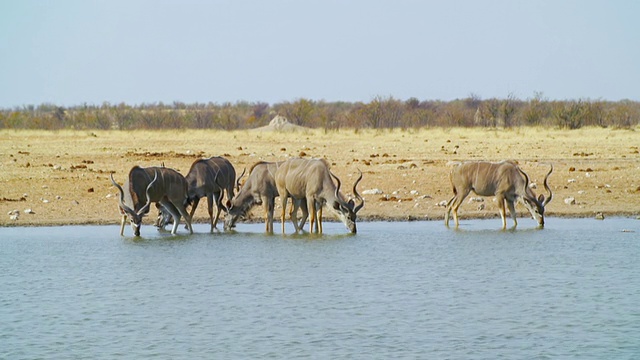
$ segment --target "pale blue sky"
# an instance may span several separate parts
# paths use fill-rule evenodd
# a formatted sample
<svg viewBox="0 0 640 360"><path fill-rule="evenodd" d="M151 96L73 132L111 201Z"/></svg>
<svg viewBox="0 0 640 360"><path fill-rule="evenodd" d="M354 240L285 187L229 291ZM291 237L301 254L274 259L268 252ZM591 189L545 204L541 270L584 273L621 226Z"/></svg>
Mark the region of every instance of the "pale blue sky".
<svg viewBox="0 0 640 360"><path fill-rule="evenodd" d="M583 99L640 100L640 1L604 0L481 1L343 0L264 0L166 1L150 0L68 1L0 0L0 108L46 103L65 106L124 102L132 105L142 103L263 101L272 104L302 98L331 101L368 102L377 96L401 99L448 100L476 95L483 99L513 95L521 99L532 98L537 91L550 100Z"/></svg>

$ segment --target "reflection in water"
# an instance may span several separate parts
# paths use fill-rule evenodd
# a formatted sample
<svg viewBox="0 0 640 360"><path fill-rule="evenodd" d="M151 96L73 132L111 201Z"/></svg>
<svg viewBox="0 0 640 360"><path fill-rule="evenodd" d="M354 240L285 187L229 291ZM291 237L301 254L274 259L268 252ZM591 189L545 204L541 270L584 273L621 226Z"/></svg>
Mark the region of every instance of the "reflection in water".
<svg viewBox="0 0 640 360"><path fill-rule="evenodd" d="M636 305L640 300L639 221L626 219L589 220L549 219L545 230L537 230L534 223L523 220L516 231L496 230L494 221L463 221L460 232L445 228L442 222L360 223L358 235L346 234L341 223L328 223L322 236L306 234L263 235L263 224L238 224L238 232L209 234L207 225L195 225L196 234L174 236L143 226L141 238L119 237L118 227L0 228L0 358L15 359L50 358L291 358L512 358L632 358L640 353L640 321Z"/></svg>

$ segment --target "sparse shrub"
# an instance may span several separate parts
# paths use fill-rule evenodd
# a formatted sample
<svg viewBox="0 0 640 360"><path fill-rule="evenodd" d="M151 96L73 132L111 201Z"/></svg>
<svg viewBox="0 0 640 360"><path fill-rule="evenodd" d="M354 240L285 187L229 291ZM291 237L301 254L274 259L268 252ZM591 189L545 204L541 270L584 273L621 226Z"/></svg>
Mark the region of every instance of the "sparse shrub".
<svg viewBox="0 0 640 360"><path fill-rule="evenodd" d="M628 100L624 100L618 103L617 103L605 113L606 122L617 128L631 128L640 124L640 105L636 102L632 102Z"/></svg>
<svg viewBox="0 0 640 360"><path fill-rule="evenodd" d="M529 125L539 125L542 123L543 119L547 117L549 112L548 107L548 102L543 100L543 95L539 92L535 94L534 98L530 99L527 103L523 108L521 113L521 117L524 124Z"/></svg>
<svg viewBox="0 0 640 360"><path fill-rule="evenodd" d="M556 121L556 125L561 128L572 129L577 129L583 127L583 119L584 107L582 101L578 100L579 101L571 101L567 103L563 102L557 102L553 104L553 108L552 112L554 117Z"/></svg>
<svg viewBox="0 0 640 360"><path fill-rule="evenodd" d="M132 106L122 103L115 106L107 102L100 105L84 105L65 108L52 104L28 105L12 109L0 109L0 128L27 129L118 129L122 130L139 129L190 128L198 129L215 128L230 130L251 128L265 125L277 114L283 115L293 123L304 126L329 130L344 128L403 129L431 126L450 127L509 127L521 125L552 125L568 129L576 129L586 126L611 126L626 128L637 126L640 121L640 103L628 100L616 102L582 100L550 101L543 98L541 93L536 93L533 99L521 101L511 94L505 99L494 98L486 100L472 94L467 99L447 101L433 100L423 101L413 98L403 101L390 97L377 97L367 103L329 102L304 99L274 104L244 102L217 104L211 102L190 104L175 102L171 104L155 103Z"/></svg>

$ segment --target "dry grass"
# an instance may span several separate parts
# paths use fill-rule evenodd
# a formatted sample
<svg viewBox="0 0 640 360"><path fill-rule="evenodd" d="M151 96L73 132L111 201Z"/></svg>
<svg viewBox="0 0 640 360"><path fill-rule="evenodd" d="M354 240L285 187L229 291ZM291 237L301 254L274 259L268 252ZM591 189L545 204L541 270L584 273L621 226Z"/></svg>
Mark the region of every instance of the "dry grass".
<svg viewBox="0 0 640 360"><path fill-rule="evenodd" d="M242 131L231 132L194 130L174 131L58 131L60 132L0 130L0 226L60 224L115 223L119 221L114 188L108 178L110 171L122 183L132 165L151 166L163 163L185 174L195 158L222 155L229 159L239 173L259 160L276 161L292 156L323 157L329 160L335 173L346 183L351 183L359 168L365 174L359 190L378 188L383 191L383 195L366 195L366 204L359 216L368 219L442 219L444 209L437 204L451 197L447 162L454 160L491 160L516 159L534 182L542 180L548 168L540 164L550 162L557 168L549 180L555 195L547 210L552 216L592 216L596 213L636 216L640 213L640 137L637 131L591 128L570 131L538 128L490 129L435 128L416 131L386 130L324 132L317 130L289 133ZM485 198L485 210L478 210L479 203L465 203L460 210L461 218L498 216L491 198ZM197 210L197 221L206 221L206 205ZM7 214L14 209L22 212L18 220L11 220ZM565 204L564 198L575 197L576 205ZM35 214L25 214L24 209L32 209Z"/></svg>

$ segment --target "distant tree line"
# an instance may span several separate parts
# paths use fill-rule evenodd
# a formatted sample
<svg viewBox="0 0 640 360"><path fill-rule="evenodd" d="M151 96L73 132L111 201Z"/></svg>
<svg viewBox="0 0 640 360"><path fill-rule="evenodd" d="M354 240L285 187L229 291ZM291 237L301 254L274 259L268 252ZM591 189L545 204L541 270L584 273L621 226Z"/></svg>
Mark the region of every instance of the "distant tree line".
<svg viewBox="0 0 640 360"><path fill-rule="evenodd" d="M414 128L431 127L493 127L546 126L570 129L576 129L586 126L632 128L640 125L640 102L625 100L615 102L599 100L567 100L561 101L545 99L539 92L532 98L523 101L511 95L504 99L493 98L484 100L473 94L466 98L449 101L409 99L401 100L390 97L377 97L369 102L335 102L317 101L301 98L291 102L284 102L271 105L263 102L209 103L186 104L181 102L129 105L125 103L63 107L52 104L31 105L10 109L0 109L0 129L43 129L47 130L70 129L170 129L174 128L235 130L266 126L275 115L282 115L295 125L332 130L343 128L358 129Z"/></svg>

